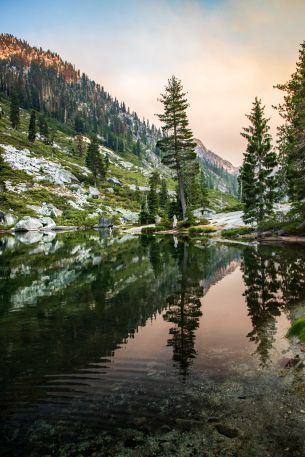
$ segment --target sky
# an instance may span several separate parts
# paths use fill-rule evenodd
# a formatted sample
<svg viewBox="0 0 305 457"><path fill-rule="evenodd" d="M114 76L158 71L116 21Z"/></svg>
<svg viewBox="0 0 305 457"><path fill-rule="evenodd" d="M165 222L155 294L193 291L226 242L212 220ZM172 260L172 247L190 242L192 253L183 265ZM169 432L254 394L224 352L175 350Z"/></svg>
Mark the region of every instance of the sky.
<svg viewBox="0 0 305 457"><path fill-rule="evenodd" d="M271 133L276 141L276 127L282 122L273 106L280 102L283 94L272 86L288 80L295 68L300 43L305 40L305 0L0 0L0 32L12 34L27 41L32 45L55 51L105 88L112 95L125 102L133 110L158 125L155 113L163 112L158 97L172 74L181 79L190 104L188 115L193 133L210 149L236 165L241 165L245 143L239 132L248 124L245 114L249 112L255 96L262 98L271 127Z"/></svg>

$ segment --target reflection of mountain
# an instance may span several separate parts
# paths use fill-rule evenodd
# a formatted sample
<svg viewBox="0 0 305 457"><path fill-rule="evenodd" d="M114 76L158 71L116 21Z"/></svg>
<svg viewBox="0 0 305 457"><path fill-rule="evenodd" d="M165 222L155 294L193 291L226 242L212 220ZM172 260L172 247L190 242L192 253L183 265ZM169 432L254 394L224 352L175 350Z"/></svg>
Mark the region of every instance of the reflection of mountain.
<svg viewBox="0 0 305 457"><path fill-rule="evenodd" d="M98 234L73 233L58 235L47 250L41 248L41 244L31 245L3 243L1 256L0 311L3 326L0 336L0 354L2 410L0 416L8 436L22 423L24 427L35 418L39 417L57 420L58 414L62 414L65 420L69 421L73 407L78 415L83 407L94 409L97 419L107 422L117 400L125 405L125 399L118 400L121 395L112 390L112 382L116 386L123 378L127 383L122 388L130 400L129 382L133 382L139 392L150 388L149 379L143 380L143 365L112 366L113 356L116 350L130 338L135 338L139 327L145 326L147 321L165 311L168 321L173 323L169 343L173 349L173 358L182 373L186 374L191 360L195 355L195 332L200 314L200 298L203 293L201 282L211 284L226 272L226 264L239 259L239 251L232 247L214 245L201 249L189 242L179 241L177 249L171 238L100 238ZM36 404L32 411L20 408L20 404ZM17 413L14 423L4 417ZM140 401L135 397L132 402ZM94 400L96 394L100 400ZM172 376L177 376L174 369ZM107 377L109 369L112 374Z"/></svg>

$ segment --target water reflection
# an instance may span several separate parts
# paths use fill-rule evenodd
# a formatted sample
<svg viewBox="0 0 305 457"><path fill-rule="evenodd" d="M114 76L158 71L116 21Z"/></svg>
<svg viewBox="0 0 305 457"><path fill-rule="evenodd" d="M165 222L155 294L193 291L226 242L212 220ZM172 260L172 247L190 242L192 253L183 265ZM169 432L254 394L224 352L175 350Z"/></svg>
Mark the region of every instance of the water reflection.
<svg viewBox="0 0 305 457"><path fill-rule="evenodd" d="M100 427L128 426L134 419L135 411L142 417L150 407L152 419L159 423L161 415L175 419L174 402L161 411L160 402L164 399L186 379L194 377L200 368L194 362L199 356L196 349L200 323L205 319L205 303L209 298L208 292L226 276L237 270L241 262L245 289L244 297L239 297L240 305L248 307L252 328L248 336L255 347L262 366L268 364L277 329L277 319L281 312L291 316L293 304L304 298L305 272L305 257L297 248L247 247L207 244L169 237L159 238L125 236L116 237L94 232L90 233L65 233L52 238L44 236L32 243L11 237L0 238L0 380L1 424L7 438L16 434L21 443L30 422L39 418L51 423L60 417L71 425L86 411L91 422ZM143 335L153 335L154 347L141 346ZM216 324L209 332L222 341ZM221 310L226 308L226 296L221 294ZM124 351L128 352L132 340L134 352L124 358ZM234 352L227 351L232 360L235 356ZM209 374L215 366L211 362ZM224 294L231 291L224 288Z"/></svg>
<svg viewBox="0 0 305 457"><path fill-rule="evenodd" d="M167 298L168 309L164 315L164 319L174 325L170 330L171 338L166 343L173 348L173 361L179 366L180 372L184 377L187 374L188 368L192 360L196 355L195 346L195 331L199 326L199 319L202 314L200 297L203 295L203 289L199 284L202 274L198 278L198 266L193 255L193 251L188 242L177 244L177 253L176 257L178 262L179 276L179 289L172 295Z"/></svg>
<svg viewBox="0 0 305 457"><path fill-rule="evenodd" d="M252 323L252 331L248 334L248 338L255 343L261 366L267 366L270 362L270 352L274 345L275 335L277 331L276 320L284 310L289 313L295 303L305 298L305 253L296 246L284 249L280 247L276 247L260 245L254 248L248 247L244 249L241 268L243 272L243 278L246 288L244 293Z"/></svg>

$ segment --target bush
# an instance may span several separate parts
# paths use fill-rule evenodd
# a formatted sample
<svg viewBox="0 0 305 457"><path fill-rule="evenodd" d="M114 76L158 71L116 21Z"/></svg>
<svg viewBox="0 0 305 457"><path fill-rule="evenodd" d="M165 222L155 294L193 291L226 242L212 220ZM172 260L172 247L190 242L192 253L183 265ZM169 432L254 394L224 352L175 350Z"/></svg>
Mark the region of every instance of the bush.
<svg viewBox="0 0 305 457"><path fill-rule="evenodd" d="M290 337L294 336L298 337L301 341L305 341L305 315L304 315L293 322L288 332L287 336Z"/></svg>
<svg viewBox="0 0 305 457"><path fill-rule="evenodd" d="M90 216L88 212L74 209L71 209L64 211L63 215L56 218L56 221L57 225L63 225L84 226L94 226L98 221L98 217L93 218L91 217Z"/></svg>
<svg viewBox="0 0 305 457"><path fill-rule="evenodd" d="M222 237L231 238L237 237L244 234L248 234L253 232L253 228L251 227L238 227L236 228L224 229L221 231L221 235Z"/></svg>
<svg viewBox="0 0 305 457"><path fill-rule="evenodd" d="M259 226L260 231L272 231L276 232L280 230L282 234L293 235L305 235L305 228L302 224L302 221L299 216L294 210L290 210L288 214L279 213L275 214L272 218L264 220Z"/></svg>
<svg viewBox="0 0 305 457"><path fill-rule="evenodd" d="M169 218L167 214L163 213L161 216L161 219L159 225L160 225L166 228L167 229L171 229L173 224L171 220Z"/></svg>
<svg viewBox="0 0 305 457"><path fill-rule="evenodd" d="M159 225L156 225L155 230L158 231L165 231L169 230L169 228L161 224L157 224Z"/></svg>
<svg viewBox="0 0 305 457"><path fill-rule="evenodd" d="M209 224L209 220L205 218L200 218L196 224L197 225L207 225Z"/></svg>
<svg viewBox="0 0 305 457"><path fill-rule="evenodd" d="M187 228L194 224L193 223L187 219L183 220L177 222L177 227L178 229L183 228Z"/></svg>

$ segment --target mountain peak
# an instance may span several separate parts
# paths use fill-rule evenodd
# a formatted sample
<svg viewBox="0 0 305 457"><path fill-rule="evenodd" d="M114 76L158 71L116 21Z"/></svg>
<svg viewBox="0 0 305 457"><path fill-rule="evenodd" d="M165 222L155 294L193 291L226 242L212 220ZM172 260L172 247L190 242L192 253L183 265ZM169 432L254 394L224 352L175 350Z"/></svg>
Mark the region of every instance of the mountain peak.
<svg viewBox="0 0 305 457"><path fill-rule="evenodd" d="M196 152L198 157L211 163L218 167L223 169L230 174L235 175L239 174L239 168L234 166L230 161L224 159L215 153L209 150L199 139L194 139L197 144L196 148Z"/></svg>
<svg viewBox="0 0 305 457"><path fill-rule="evenodd" d="M45 51L41 48L31 46L24 40L19 39L13 35L9 34L0 34L0 60L9 60L21 58L29 67L32 62L34 62L55 68L57 72L63 76L67 82L76 82L80 77L80 72L70 63L65 61L56 53L49 50Z"/></svg>

